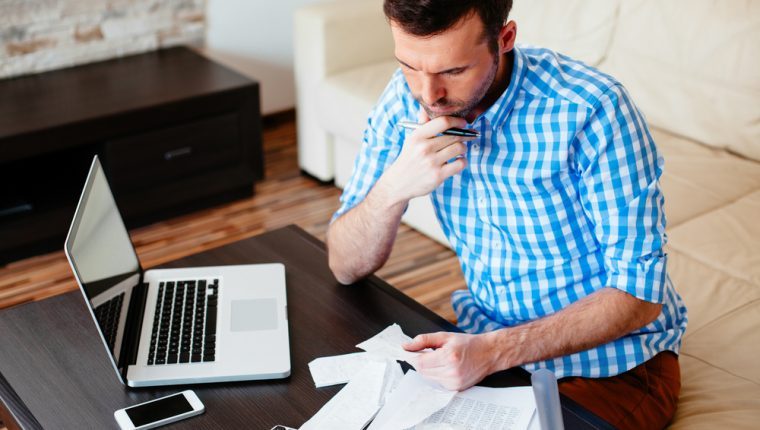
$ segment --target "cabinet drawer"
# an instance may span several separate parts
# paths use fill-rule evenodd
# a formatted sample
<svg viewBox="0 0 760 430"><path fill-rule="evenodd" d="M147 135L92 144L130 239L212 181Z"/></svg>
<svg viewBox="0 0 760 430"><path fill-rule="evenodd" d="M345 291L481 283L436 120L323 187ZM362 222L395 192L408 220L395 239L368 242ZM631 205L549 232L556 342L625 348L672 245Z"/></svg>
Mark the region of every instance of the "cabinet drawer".
<svg viewBox="0 0 760 430"><path fill-rule="evenodd" d="M199 120L180 125L108 141L105 147L105 155L110 183L114 190L123 191L149 187L196 175L218 167L240 164L245 158L244 149L239 136L238 114L227 114Z"/></svg>

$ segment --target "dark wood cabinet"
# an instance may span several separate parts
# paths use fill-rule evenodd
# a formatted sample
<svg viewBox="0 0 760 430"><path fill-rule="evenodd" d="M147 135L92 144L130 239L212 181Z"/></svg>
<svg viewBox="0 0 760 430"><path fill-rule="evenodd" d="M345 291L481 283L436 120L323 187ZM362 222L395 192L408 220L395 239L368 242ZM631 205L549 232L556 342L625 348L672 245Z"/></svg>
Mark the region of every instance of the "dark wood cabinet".
<svg viewBox="0 0 760 430"><path fill-rule="evenodd" d="M259 91L259 84L184 47L179 47L35 75L0 81L0 263L47 251L61 248L93 155L100 156L118 204L129 228L167 217L253 194L254 180L263 178L263 163Z"/></svg>

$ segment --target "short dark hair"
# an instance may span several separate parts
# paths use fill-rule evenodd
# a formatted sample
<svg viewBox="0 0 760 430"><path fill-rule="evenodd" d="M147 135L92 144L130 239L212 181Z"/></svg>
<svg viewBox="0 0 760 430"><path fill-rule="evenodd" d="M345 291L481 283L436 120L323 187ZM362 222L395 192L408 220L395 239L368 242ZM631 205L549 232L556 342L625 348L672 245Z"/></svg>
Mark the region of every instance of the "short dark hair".
<svg viewBox="0 0 760 430"><path fill-rule="evenodd" d="M485 33L484 37L488 40L490 49L496 50L496 43L500 30L506 22L512 6L512 0L384 0L384 13L389 20L398 24L405 32L417 36L432 36L442 33L452 27L462 19L472 13L477 13L484 24Z"/></svg>

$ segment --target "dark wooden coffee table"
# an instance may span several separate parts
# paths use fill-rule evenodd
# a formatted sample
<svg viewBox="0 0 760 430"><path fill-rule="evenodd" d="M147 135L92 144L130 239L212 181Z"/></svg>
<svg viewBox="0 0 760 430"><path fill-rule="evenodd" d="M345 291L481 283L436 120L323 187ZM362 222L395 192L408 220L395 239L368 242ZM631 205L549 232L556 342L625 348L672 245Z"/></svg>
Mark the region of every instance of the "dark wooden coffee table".
<svg viewBox="0 0 760 430"><path fill-rule="evenodd" d="M341 286L329 271L324 244L297 227L291 226L176 261L164 267L276 262L284 263L286 267L292 370L291 376L283 380L211 384L143 389L129 389L121 384L110 364L80 293L76 292L0 311L0 412L8 428L118 428L112 414L117 409L188 388L194 389L206 406L204 415L174 424L176 428L212 429L231 428L269 429L276 424L298 427L320 409L342 386L315 388L306 363L317 357L358 351L354 346L396 321L409 335L442 330L456 331L456 327L376 277L371 277L351 286ZM608 428L607 424L569 399L563 398L563 412L567 429ZM483 385L496 386L529 385L529 375L521 369L513 369L490 376Z"/></svg>

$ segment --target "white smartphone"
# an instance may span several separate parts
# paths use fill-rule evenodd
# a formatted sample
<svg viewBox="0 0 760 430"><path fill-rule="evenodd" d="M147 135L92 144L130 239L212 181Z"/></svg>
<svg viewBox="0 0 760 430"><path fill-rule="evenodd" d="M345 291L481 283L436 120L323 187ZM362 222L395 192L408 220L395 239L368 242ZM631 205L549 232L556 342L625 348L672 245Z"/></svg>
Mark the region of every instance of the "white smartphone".
<svg viewBox="0 0 760 430"><path fill-rule="evenodd" d="M203 413L205 408L201 401L191 389L179 393L163 397L115 411L114 417L122 430L137 430L150 429L171 423Z"/></svg>

